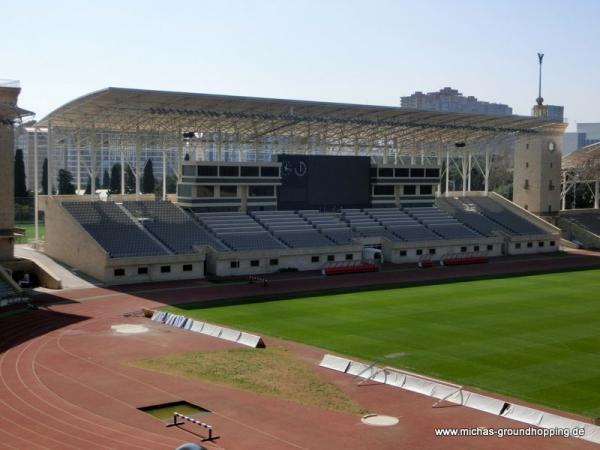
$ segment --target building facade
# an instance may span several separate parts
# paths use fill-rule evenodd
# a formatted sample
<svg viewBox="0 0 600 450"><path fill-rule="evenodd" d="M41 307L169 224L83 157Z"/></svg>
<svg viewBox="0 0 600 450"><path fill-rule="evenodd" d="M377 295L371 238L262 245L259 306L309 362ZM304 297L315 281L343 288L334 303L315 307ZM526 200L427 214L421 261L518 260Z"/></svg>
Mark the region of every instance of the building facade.
<svg viewBox="0 0 600 450"><path fill-rule="evenodd" d="M449 87L446 87L437 92L432 92L425 94L419 91L409 96L401 97L401 107L405 108L429 110L433 111L467 113L494 115L512 115L512 109L508 105L481 101L472 96L465 96L457 90Z"/></svg>

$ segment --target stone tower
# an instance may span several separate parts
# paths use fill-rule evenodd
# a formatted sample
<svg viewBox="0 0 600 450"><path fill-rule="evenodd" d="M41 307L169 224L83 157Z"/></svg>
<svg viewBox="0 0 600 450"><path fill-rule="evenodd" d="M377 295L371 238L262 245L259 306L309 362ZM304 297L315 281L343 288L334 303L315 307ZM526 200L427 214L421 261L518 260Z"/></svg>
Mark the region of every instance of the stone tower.
<svg viewBox="0 0 600 450"><path fill-rule="evenodd" d="M0 80L0 261L13 260L14 252L14 143L14 121L21 117L32 114L17 107L17 101L20 90L19 83Z"/></svg>

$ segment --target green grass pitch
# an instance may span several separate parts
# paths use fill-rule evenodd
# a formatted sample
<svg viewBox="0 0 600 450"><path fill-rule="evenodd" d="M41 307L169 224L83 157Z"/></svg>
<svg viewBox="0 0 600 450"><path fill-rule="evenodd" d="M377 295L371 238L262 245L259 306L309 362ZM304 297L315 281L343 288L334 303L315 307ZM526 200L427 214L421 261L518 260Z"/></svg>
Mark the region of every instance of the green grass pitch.
<svg viewBox="0 0 600 450"><path fill-rule="evenodd" d="M172 312L263 334L305 343L343 354L402 368L592 417L600 417L600 270L582 271L454 283L266 301L259 301L208 307L185 305L167 308Z"/></svg>

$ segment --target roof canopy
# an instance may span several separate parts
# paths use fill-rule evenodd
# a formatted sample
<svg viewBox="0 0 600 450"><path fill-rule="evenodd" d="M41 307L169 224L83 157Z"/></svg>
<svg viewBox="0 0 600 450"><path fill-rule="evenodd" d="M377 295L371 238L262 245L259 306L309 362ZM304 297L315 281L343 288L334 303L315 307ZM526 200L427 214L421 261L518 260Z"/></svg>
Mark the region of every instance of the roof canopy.
<svg viewBox="0 0 600 450"><path fill-rule="evenodd" d="M116 88L112 87L83 96L62 106L38 122L35 126L77 131L93 129L97 131L179 133L189 131L239 134L255 139L271 135L288 135L296 137L318 136L327 140L337 140L346 142L385 139L423 143L479 142L491 139L546 131L562 133L566 127L564 123L523 116L497 116L434 112L394 107L219 95Z"/></svg>
<svg viewBox="0 0 600 450"><path fill-rule="evenodd" d="M600 177L600 143L595 143L582 148L567 155L562 159L562 169L571 172L577 172L582 178L597 179Z"/></svg>

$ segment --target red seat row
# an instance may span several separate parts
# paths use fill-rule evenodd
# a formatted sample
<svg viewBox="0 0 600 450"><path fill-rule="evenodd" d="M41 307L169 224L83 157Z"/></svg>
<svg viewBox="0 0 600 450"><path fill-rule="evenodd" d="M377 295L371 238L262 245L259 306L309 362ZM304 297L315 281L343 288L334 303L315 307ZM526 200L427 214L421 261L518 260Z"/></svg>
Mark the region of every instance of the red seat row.
<svg viewBox="0 0 600 450"><path fill-rule="evenodd" d="M376 264L365 263L367 264L362 264L343 266L337 266L327 267L322 270L325 275L333 275L351 273L356 273L375 272L379 270L379 266Z"/></svg>
<svg viewBox="0 0 600 450"><path fill-rule="evenodd" d="M454 265L462 265L471 264L488 263L488 257L483 255L477 255L479 256L455 257L443 259L441 263L445 266Z"/></svg>

